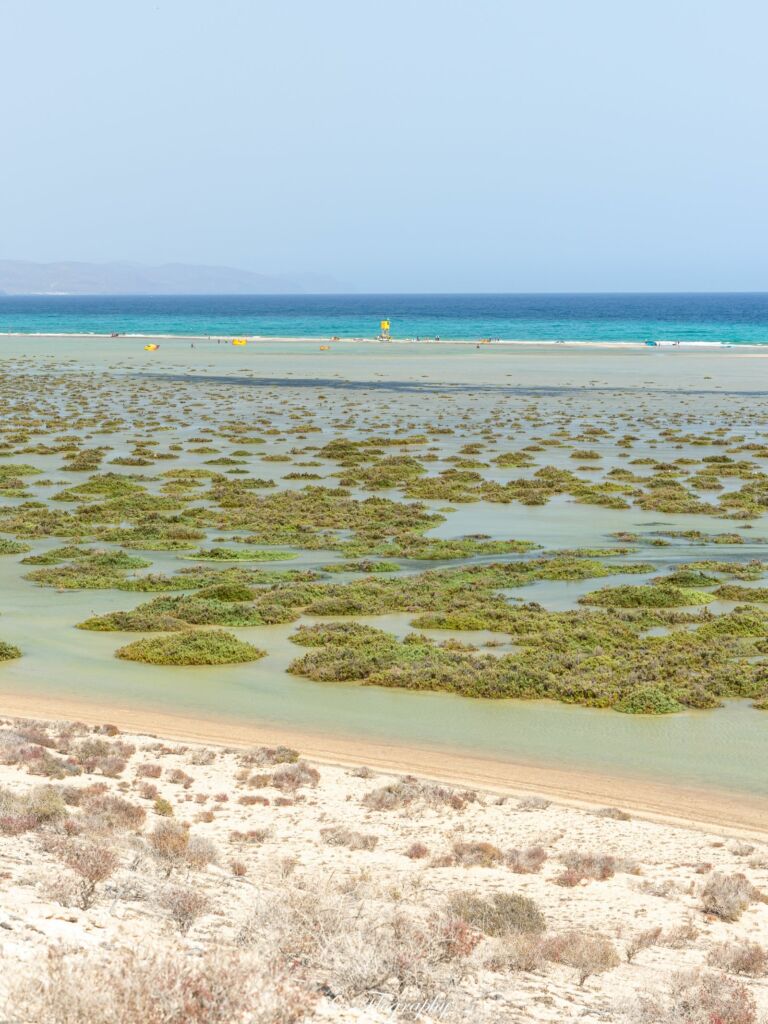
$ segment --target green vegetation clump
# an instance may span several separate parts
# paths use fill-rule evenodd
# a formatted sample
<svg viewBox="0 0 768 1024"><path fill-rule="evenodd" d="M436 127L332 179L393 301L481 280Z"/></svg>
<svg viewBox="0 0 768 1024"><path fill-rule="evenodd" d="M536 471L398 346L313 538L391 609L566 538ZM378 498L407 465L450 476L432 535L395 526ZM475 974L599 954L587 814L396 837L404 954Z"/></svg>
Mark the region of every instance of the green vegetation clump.
<svg viewBox="0 0 768 1024"><path fill-rule="evenodd" d="M632 714L664 714L677 712L683 709L683 705L664 691L654 686L645 686L629 692L613 706L616 711Z"/></svg>
<svg viewBox="0 0 768 1024"><path fill-rule="evenodd" d="M497 590L524 586L540 580L582 580L619 573L646 572L652 567L643 563L616 565L587 559L551 557L547 558L468 565L463 567L428 571L418 575L378 578L373 576L343 584L329 584L313 589L314 598L305 606L308 613L319 615L367 615L401 611L434 611L476 607L496 607L502 612L510 606Z"/></svg>
<svg viewBox="0 0 768 1024"><path fill-rule="evenodd" d="M755 653L754 642L768 631L768 614L745 611L715 618L703 611L699 616L662 610L622 612L633 617L623 620L616 611L549 613L535 604L519 607L493 605L417 615L414 626L455 629L493 629L508 633L520 652L501 655L484 654L449 643L439 645L420 634L411 634L402 641L384 631L356 623L332 623L300 628L291 639L311 650L291 663L288 671L320 681L359 681L366 684L425 690L443 690L467 696L491 698L548 698L635 713L660 714L687 708L716 707L725 696L760 698L767 686L764 667L749 655ZM699 629L649 637L646 632L651 625L677 620L699 625ZM704 639L700 635L718 623L719 628Z"/></svg>
<svg viewBox="0 0 768 1024"><path fill-rule="evenodd" d="M139 525L126 527L121 526L103 531L100 535L104 541L115 543L134 550L155 551L191 550L206 536L204 531L190 524L154 519Z"/></svg>
<svg viewBox="0 0 768 1024"><path fill-rule="evenodd" d="M71 502L78 502L94 498L107 498L111 499L127 497L132 497L138 494L146 494L145 490L136 478L124 474L112 473L92 475L87 481L58 492L52 496L52 500Z"/></svg>
<svg viewBox="0 0 768 1024"><path fill-rule="evenodd" d="M693 530L679 531L671 530L663 532L663 536L670 538L686 540L697 545L713 544L720 545L743 545L746 539L740 534L731 532L725 533L708 534L701 531Z"/></svg>
<svg viewBox="0 0 768 1024"><path fill-rule="evenodd" d="M260 549L238 549L219 547L214 547L207 549L201 549L184 557L195 560L224 561L282 561L291 560L297 557L296 552L272 551Z"/></svg>
<svg viewBox="0 0 768 1024"><path fill-rule="evenodd" d="M126 578L125 574L95 567L76 565L69 565L35 570L26 574L24 578L42 586L76 590L83 589L118 589Z"/></svg>
<svg viewBox="0 0 768 1024"><path fill-rule="evenodd" d="M6 642L0 641L0 661L12 660L21 657L21 650L15 646Z"/></svg>
<svg viewBox="0 0 768 1024"><path fill-rule="evenodd" d="M21 560L22 564L39 565L54 565L69 561L80 559L88 554L88 550L75 545L68 545L60 547L53 548L41 553L34 555L29 555Z"/></svg>
<svg viewBox="0 0 768 1024"><path fill-rule="evenodd" d="M496 541L479 537L469 537L448 539L425 537L414 534L396 536L384 542L368 541L362 539L344 544L341 549L348 554L366 554L404 558L427 561L451 560L479 555L491 555L524 553L538 547L533 542L514 540L500 540Z"/></svg>
<svg viewBox="0 0 768 1024"><path fill-rule="evenodd" d="M232 582L216 584L198 591L196 598L216 600L222 602L246 602L254 600L258 593L254 588L241 583Z"/></svg>
<svg viewBox="0 0 768 1024"><path fill-rule="evenodd" d="M321 573L314 570L249 568L238 565L221 568L213 568L209 566L188 566L164 578L171 581L186 581L185 587L178 586L168 589L194 589L233 584L253 587L267 585L309 583L321 579Z"/></svg>
<svg viewBox="0 0 768 1024"><path fill-rule="evenodd" d="M77 624L76 628L89 631L104 632L162 632L179 631L191 628L189 624L168 613L162 613L142 607L131 611L117 611L91 617Z"/></svg>
<svg viewBox="0 0 768 1024"><path fill-rule="evenodd" d="M300 626L291 637L292 642L307 647L323 647L329 644L341 644L352 647L367 644L371 641L380 640L386 643L395 640L391 635L382 630L355 622L338 622Z"/></svg>
<svg viewBox="0 0 768 1024"><path fill-rule="evenodd" d="M702 571L690 568L680 568L665 576L655 577L651 582L657 585L665 587L672 586L683 588L694 588L711 586L719 582L718 578Z"/></svg>
<svg viewBox="0 0 768 1024"><path fill-rule="evenodd" d="M88 567L100 569L130 570L150 567L152 563L148 560L131 555L124 551L88 551L79 556L75 560Z"/></svg>
<svg viewBox="0 0 768 1024"><path fill-rule="evenodd" d="M181 634L159 638L142 639L118 649L115 655L121 659L156 665L192 666L199 665L218 665L249 662L261 659L266 653L253 645L242 641L233 635L221 630L192 630Z"/></svg>
<svg viewBox="0 0 768 1024"><path fill-rule="evenodd" d="M187 596L160 597L145 605L140 607L148 613L153 611L172 616L193 625L253 626L290 621L296 616L289 610L269 601L268 596L252 603L219 600L214 598L205 598L194 594Z"/></svg>
<svg viewBox="0 0 768 1024"><path fill-rule="evenodd" d="M5 555L12 555L25 553L31 550L30 546L24 543L17 541L4 538L0 538L0 556Z"/></svg>
<svg viewBox="0 0 768 1024"><path fill-rule="evenodd" d="M402 645L391 635L382 630L354 623L300 628L292 639L296 642L314 649L310 653L290 664L288 671L294 674L303 675L316 680L333 681L345 681L366 679L378 670L387 669L398 661Z"/></svg>
<svg viewBox="0 0 768 1024"><path fill-rule="evenodd" d="M498 466L502 468L526 468L535 465L533 458L527 453L523 451L512 451L502 453L494 458L493 462Z"/></svg>
<svg viewBox="0 0 768 1024"><path fill-rule="evenodd" d="M209 524L221 529L250 531L246 541L253 544L290 545L306 549L340 549L353 556L378 553L371 549L393 537L415 537L444 520L442 515L428 512L421 506L373 496L364 500L353 499L345 489L314 486L264 495L256 495L233 481L214 484L209 497L222 509ZM348 550L347 545L356 542L357 550Z"/></svg>
<svg viewBox="0 0 768 1024"><path fill-rule="evenodd" d="M644 607L649 608L669 608L695 606L711 602L714 598L713 594L689 588L666 585L654 586L637 586L627 585L611 588L606 588L584 595L579 599L580 603L598 605L603 607L624 608Z"/></svg>
<svg viewBox="0 0 768 1024"><path fill-rule="evenodd" d="M619 566L590 559L552 557L539 559L472 565L454 569L444 569L408 576L374 574L345 584L320 583L316 573L264 573L257 570L231 569L216 575L192 568L170 577L148 577L111 581L119 589L148 589L159 590L203 588L198 593L183 597L160 597L129 612L113 613L88 619L81 628L107 630L176 628L175 619L193 625L253 626L295 620L302 611L316 615L368 615L392 612L433 613L441 611L464 615L462 628L498 628L513 611L498 589L523 586L541 579L578 580L620 572L646 572L649 567L641 563ZM208 588L219 586L232 587L223 598ZM253 587L262 581L268 585L253 591Z"/></svg>
<svg viewBox="0 0 768 1024"><path fill-rule="evenodd" d="M719 511L717 506L704 502L693 494L680 482L662 477L650 479L647 491L641 491L636 500L637 506L645 510L666 513L699 514L717 516Z"/></svg>
<svg viewBox="0 0 768 1024"><path fill-rule="evenodd" d="M323 571L332 573L353 572L360 572L368 574L372 573L383 572L389 573L399 571L401 567L398 563L383 561L360 560L350 562L330 563L324 566Z"/></svg>
<svg viewBox="0 0 768 1024"><path fill-rule="evenodd" d="M389 489L401 487L418 478L426 472L425 467L416 459L409 455L383 457L374 461L368 468L359 468L354 471L346 470L341 482L346 486L352 485L369 490Z"/></svg>
<svg viewBox="0 0 768 1024"><path fill-rule="evenodd" d="M247 587L248 598L244 601L234 599L231 594L243 591L238 587L233 586L202 591L192 595L158 597L130 611L118 611L92 617L79 624L77 628L99 631L161 631L185 629L190 626L226 626L237 627L258 626L292 621L298 616L289 606L281 604L268 591L252 593ZM228 595L224 599L211 595L211 591L223 591Z"/></svg>
<svg viewBox="0 0 768 1024"><path fill-rule="evenodd" d="M764 638L768 635L768 613L751 606L738 606L727 614L714 617L698 629L696 635L703 640L709 640L719 637L737 637L745 639Z"/></svg>
<svg viewBox="0 0 768 1024"><path fill-rule="evenodd" d="M753 601L760 602L768 602L768 587L750 587L740 586L733 584L725 584L714 590L714 596L720 600L729 601L749 602Z"/></svg>
<svg viewBox="0 0 768 1024"><path fill-rule="evenodd" d="M36 467L29 464L23 464L5 463L0 466L0 486L6 486L8 482L22 477L39 475L42 471Z"/></svg>
<svg viewBox="0 0 768 1024"><path fill-rule="evenodd" d="M33 556L22 561L34 564L44 564L44 568L36 569L26 574L24 578L40 585L62 589L130 589L131 580L128 576L128 571L148 567L152 562L131 555L123 551L100 551L71 547L67 547L49 552L42 556ZM57 565L63 552L71 560L63 565Z"/></svg>

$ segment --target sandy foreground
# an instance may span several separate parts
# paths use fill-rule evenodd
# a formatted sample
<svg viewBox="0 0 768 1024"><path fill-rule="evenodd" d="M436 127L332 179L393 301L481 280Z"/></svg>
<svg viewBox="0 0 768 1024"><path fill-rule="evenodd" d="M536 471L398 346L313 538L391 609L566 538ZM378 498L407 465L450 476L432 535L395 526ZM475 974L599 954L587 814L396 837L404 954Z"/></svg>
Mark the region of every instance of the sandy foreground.
<svg viewBox="0 0 768 1024"><path fill-rule="evenodd" d="M227 746L197 742L205 726L180 720L171 736L156 737L171 721L158 716L153 731L23 719L0 720L0 1003L6 999L5 1019L52 1021L137 1021L137 981L131 980L132 1011L102 1018L88 999L125 998L125 977L151 979L170 955L188 971L207 958L228 972L243 956L261 964L281 950L284 977L264 981L278 1002L246 1018L256 1024L297 1024L313 1020L372 1022L396 1019L487 1022L626 1021L638 1024L694 1020L677 1014L691 993L702 1006L718 998L748 1014L699 1018L730 1024L749 1024L768 1009L768 841L730 838L722 828L694 828L637 817L628 805L588 808L539 797L500 795L499 789L526 788L512 774L503 788L488 767L488 784L447 788L382 770L396 756L385 748L360 748L356 768L352 748L344 752L348 765L325 763L342 752L332 747L284 755L250 729L213 734ZM531 900L542 920L534 930L518 922L507 932L466 911L467 898L487 906L509 894ZM228 1006L161 1019L211 1022L240 1020ZM742 895L735 906L712 904L711 892L735 884ZM459 761L432 776L470 781L470 767ZM168 827L184 835L182 847L160 843L158 836ZM98 865L114 859L89 890L94 848ZM575 802L581 780L575 778L566 794ZM65 762L72 773L59 777L54 764ZM416 759L407 767L419 775L423 765Z"/></svg>

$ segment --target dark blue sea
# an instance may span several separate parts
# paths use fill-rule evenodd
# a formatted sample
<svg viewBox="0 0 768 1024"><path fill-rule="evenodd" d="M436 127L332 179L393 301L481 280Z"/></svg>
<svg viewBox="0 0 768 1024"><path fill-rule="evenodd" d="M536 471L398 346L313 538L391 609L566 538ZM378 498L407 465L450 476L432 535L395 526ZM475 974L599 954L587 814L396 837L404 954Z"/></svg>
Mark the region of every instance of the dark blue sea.
<svg viewBox="0 0 768 1024"><path fill-rule="evenodd" d="M744 344L768 344L768 293L699 293L695 294L544 294L191 296L0 296L0 333L188 335L349 338L378 336L381 320L389 319L393 338L477 339L487 337L502 340L624 342L666 341Z"/></svg>

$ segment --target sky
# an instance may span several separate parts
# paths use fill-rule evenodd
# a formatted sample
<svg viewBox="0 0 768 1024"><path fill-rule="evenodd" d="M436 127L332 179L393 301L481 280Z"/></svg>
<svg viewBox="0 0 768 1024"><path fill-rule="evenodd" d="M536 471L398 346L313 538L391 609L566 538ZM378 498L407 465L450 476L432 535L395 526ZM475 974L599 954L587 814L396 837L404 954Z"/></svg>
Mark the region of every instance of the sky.
<svg viewBox="0 0 768 1024"><path fill-rule="evenodd" d="M267 273L310 272L332 276L343 287L364 292L768 290L768 63L765 59L768 5L748 0L157 0L0 0L0 259L207 263L229 265Z"/></svg>

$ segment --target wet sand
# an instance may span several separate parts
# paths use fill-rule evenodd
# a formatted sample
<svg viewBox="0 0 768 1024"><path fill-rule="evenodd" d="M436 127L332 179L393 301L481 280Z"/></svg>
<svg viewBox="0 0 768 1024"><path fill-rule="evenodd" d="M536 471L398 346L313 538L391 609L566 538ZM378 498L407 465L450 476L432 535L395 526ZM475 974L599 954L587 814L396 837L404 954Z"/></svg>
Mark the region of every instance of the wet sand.
<svg viewBox="0 0 768 1024"><path fill-rule="evenodd" d="M581 339L557 339L495 338L486 341L478 337L433 338L360 336L352 337L314 335L255 335L238 335L249 344L260 345L266 344L301 343L344 345L405 345L419 348L453 346L482 346L485 351L503 346L516 346L546 350L563 348L633 350L659 350L679 352L714 352L726 350L747 355L768 357L764 344L739 343L714 341L696 341L680 342L662 341L651 345L635 340L592 341ZM0 332L0 338L19 342L38 339L90 340L116 342L122 340L131 340L144 343L149 339L172 342L232 344L232 335L173 334L124 332L115 337L105 333L82 334L60 333L30 333Z"/></svg>

